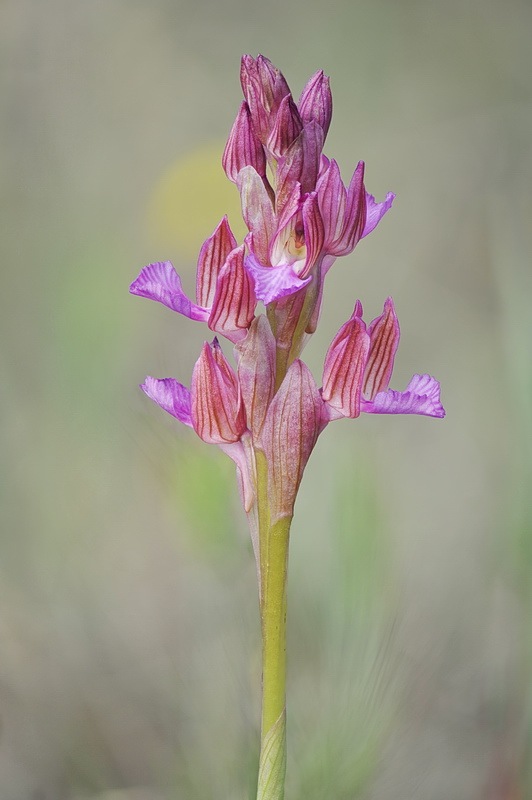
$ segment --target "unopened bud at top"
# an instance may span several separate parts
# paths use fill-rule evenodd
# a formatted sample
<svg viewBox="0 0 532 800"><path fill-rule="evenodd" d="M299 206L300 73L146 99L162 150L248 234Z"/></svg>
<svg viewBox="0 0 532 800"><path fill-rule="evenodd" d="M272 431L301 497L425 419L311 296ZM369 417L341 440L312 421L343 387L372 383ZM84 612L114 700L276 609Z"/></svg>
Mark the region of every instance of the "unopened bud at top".
<svg viewBox="0 0 532 800"><path fill-rule="evenodd" d="M252 122L256 133L261 142L265 144L274 122L277 111L284 97L291 92L281 72L266 58L260 55L255 59L249 55L243 55L241 63L241 83L244 95L250 109Z"/></svg>
<svg viewBox="0 0 532 800"><path fill-rule="evenodd" d="M303 90L298 103L298 108L303 124L312 121L316 121L323 131L324 137L326 137L332 117L332 95L330 89L329 78L320 70L313 76L309 80Z"/></svg>
<svg viewBox="0 0 532 800"><path fill-rule="evenodd" d="M268 150L278 159L284 155L290 146L297 138L302 131L303 125L297 107L294 102L290 93L282 101L279 107L267 144Z"/></svg>
<svg viewBox="0 0 532 800"><path fill-rule="evenodd" d="M252 166L263 179L266 173L266 160L263 148L253 128L248 104L244 101L241 106L230 133L222 158L222 164L227 176L235 184L239 173L245 166Z"/></svg>

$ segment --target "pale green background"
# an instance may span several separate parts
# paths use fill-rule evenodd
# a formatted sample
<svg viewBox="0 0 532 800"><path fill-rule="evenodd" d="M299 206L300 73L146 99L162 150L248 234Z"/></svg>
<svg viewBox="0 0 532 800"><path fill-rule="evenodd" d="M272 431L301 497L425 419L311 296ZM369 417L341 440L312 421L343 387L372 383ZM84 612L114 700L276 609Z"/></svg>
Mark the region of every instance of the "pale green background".
<svg viewBox="0 0 532 800"><path fill-rule="evenodd" d="M532 795L526 780L529 714L532 432L531 314L532 4L523 0L401 0L249 2L216 0L1 0L0 13L2 258L0 652L0 797L4 800L248 800L255 779L258 729L259 639L253 562L229 460L151 405L136 387L146 373L188 381L206 330L153 303L129 296L127 286L146 262L171 257L192 291L197 250L227 206L213 162L205 159L200 193L190 182L190 165L203 149L220 154L241 98L238 75L240 53L265 53L282 69L296 94L315 69L330 74L336 109L325 152L339 159L345 179L361 157L367 162L367 187L381 199L392 188L398 200L376 233L335 266L328 279L322 323L305 356L319 382L325 348L359 296L373 318L389 293L395 298L403 333L392 386L403 389L413 372L430 371L441 380L447 420L370 416L329 426L312 457L299 498L291 552L288 800L505 800Z"/></svg>

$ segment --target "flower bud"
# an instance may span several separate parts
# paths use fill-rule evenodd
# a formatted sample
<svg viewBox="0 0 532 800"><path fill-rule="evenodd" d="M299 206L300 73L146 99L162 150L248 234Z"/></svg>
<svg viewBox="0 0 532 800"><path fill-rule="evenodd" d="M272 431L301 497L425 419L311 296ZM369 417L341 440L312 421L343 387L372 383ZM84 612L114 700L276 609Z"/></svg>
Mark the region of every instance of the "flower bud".
<svg viewBox="0 0 532 800"><path fill-rule="evenodd" d="M227 444L237 442L246 430L245 416L237 378L232 368L225 358L216 337L212 344L205 343L193 371L191 387L191 414L193 426L197 434L204 442L215 444Z"/></svg>
<svg viewBox="0 0 532 800"><path fill-rule="evenodd" d="M266 173L266 160L263 148L253 129L249 107L244 100L241 106L230 133L222 158L222 165L228 178L235 184L239 171L246 166L252 166L263 179Z"/></svg>
<svg viewBox="0 0 532 800"><path fill-rule="evenodd" d="M329 78L320 70L313 76L309 80L303 90L298 103L299 112L304 124L312 120L318 123L323 131L324 139L326 137L332 117L332 97L329 82Z"/></svg>
<svg viewBox="0 0 532 800"><path fill-rule="evenodd" d="M284 155L292 143L299 135L303 127L299 113L291 95L287 95L282 101L276 116L275 123L268 138L267 147L277 160Z"/></svg>
<svg viewBox="0 0 532 800"><path fill-rule="evenodd" d="M240 76L243 92L251 113L252 124L260 141L265 144L274 122L277 111L284 97L290 93L289 87L280 71L266 58L260 55L255 59L249 55L242 56Z"/></svg>

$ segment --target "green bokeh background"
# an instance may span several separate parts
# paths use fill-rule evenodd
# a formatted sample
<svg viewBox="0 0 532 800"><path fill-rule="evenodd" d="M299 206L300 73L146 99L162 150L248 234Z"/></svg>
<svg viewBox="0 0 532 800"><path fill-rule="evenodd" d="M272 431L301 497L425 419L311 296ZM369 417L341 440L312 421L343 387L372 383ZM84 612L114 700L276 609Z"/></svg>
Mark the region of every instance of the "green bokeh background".
<svg viewBox="0 0 532 800"><path fill-rule="evenodd" d="M360 296L371 319L393 295L403 330L393 385L403 389L413 372L432 372L441 380L447 420L375 417L335 423L322 435L304 478L293 529L289 599L289 750L287 800L481 800L514 800L532 796L529 772L532 540L532 270L532 5L526 0L277 0L261 3L238 0L3 0L0 4L0 192L2 200L0 654L0 797L4 800L246 800L252 796L257 764L260 644L252 554L230 462L150 404L136 386L148 374L188 380L206 331L161 307L128 295L127 286L146 262L171 258L192 291L197 249L226 210L237 228L237 198L216 164L240 101L239 59L242 52L264 52L282 69L296 94L319 67L330 75L336 109L325 152L337 158L346 179L360 157L367 161L367 188L380 199L392 188L398 199L378 230L330 272L320 328L304 355L319 382L323 353Z"/></svg>

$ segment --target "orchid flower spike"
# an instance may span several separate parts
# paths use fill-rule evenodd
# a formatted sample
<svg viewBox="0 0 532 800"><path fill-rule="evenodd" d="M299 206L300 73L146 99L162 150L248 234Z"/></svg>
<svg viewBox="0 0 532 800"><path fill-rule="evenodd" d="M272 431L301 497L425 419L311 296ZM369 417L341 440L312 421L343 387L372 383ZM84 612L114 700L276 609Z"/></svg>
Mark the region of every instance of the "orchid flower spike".
<svg viewBox="0 0 532 800"><path fill-rule="evenodd" d="M326 274L337 258L349 254L379 223L395 200L391 192L380 203L365 190L364 161L359 161L347 185L343 182L337 162L322 153L333 114L329 78L319 71L310 78L296 103L283 74L265 57L242 57L240 77L244 98L239 108L222 157L223 169L240 193L242 215L249 233L238 244L226 216L205 241L198 256L195 301L188 297L170 260L146 265L130 287L130 293L157 301L232 342L235 366L228 360L217 337L204 344L192 372L190 389L173 378L146 378L141 387L150 399L197 434L202 441L217 446L235 461L242 503L248 518L258 580L263 642L263 660L261 746L257 800L282 800L284 795L285 731L286 574L290 525L301 480L316 441L330 421L344 417L355 419L361 414L415 414L439 418L446 414L441 402L439 381L427 374L415 374L402 393L389 388L401 331L392 299L386 300L382 314L366 325L360 300L333 340L325 356L321 390L300 357L306 340L317 330ZM267 313L256 312L260 300Z"/></svg>

